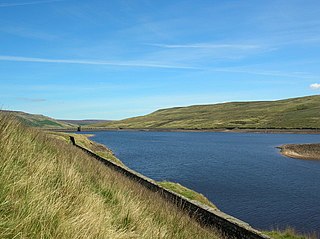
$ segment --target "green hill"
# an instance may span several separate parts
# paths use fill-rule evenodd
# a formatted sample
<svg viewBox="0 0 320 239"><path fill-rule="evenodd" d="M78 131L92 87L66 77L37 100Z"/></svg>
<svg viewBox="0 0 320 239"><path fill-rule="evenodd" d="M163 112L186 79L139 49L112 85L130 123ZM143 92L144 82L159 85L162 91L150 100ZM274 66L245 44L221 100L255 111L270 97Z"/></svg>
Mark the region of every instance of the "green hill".
<svg viewBox="0 0 320 239"><path fill-rule="evenodd" d="M231 128L248 129L265 128L276 129L283 128L287 129L298 128L320 128L320 95L311 96L281 100L273 101L239 102L235 102L205 105L197 105L186 107L178 107L159 110L147 115L122 120L103 123L92 125L98 127L121 128L142 128L177 129L212 129Z"/></svg>
<svg viewBox="0 0 320 239"><path fill-rule="evenodd" d="M73 127L71 128L76 128L77 126L71 123L59 121L49 117L41 115L31 114L19 111L14 111L0 110L0 114L2 112L13 116L17 119L25 124L25 125L33 127L50 128L68 128Z"/></svg>

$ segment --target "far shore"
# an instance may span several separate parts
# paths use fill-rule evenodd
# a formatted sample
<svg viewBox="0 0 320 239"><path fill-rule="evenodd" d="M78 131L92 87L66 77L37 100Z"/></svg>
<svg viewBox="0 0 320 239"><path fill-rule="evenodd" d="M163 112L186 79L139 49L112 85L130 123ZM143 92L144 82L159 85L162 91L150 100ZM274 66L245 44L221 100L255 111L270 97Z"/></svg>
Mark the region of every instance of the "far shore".
<svg viewBox="0 0 320 239"><path fill-rule="evenodd" d="M285 156L292 158L308 160L320 160L320 143L315 143L317 144L288 144L277 147L280 149L280 153Z"/></svg>
<svg viewBox="0 0 320 239"><path fill-rule="evenodd" d="M81 131L87 132L88 131L92 132L97 131L139 131L162 132L216 132L239 133L279 133L300 134L320 134L320 129L241 129L237 128L231 129L226 128L218 129L185 129L151 128L109 128L89 127L81 127ZM79 131L75 128L45 128L45 130L55 131L70 132Z"/></svg>

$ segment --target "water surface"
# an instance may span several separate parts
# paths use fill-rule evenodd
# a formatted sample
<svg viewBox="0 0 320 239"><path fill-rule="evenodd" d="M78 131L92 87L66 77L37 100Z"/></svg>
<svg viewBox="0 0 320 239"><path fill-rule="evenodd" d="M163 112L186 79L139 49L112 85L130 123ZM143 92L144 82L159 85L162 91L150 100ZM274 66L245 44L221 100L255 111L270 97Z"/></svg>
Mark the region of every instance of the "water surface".
<svg viewBox="0 0 320 239"><path fill-rule="evenodd" d="M161 181L165 180L177 182L203 194L211 200L219 209L244 221L259 229L283 228L289 225L302 232L311 232L316 231L320 234L320 161L312 161L293 159L282 156L275 147L282 144L293 143L305 143L320 142L320 135L284 134L231 133L209 132L143 132L121 131L106 131L102 132L92 132L95 136L91 139L107 146L129 167L153 179Z"/></svg>

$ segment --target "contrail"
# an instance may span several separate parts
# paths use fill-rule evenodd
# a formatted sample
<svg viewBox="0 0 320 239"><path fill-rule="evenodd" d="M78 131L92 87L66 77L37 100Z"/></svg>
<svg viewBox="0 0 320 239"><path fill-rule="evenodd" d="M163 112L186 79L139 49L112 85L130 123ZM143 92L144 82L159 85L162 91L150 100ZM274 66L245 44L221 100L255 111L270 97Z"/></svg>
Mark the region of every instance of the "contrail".
<svg viewBox="0 0 320 239"><path fill-rule="evenodd" d="M50 3L57 2L66 1L64 0L46 0L42 1L35 1L29 2L13 3L0 3L0 7L13 7L17 6L34 5L39 4Z"/></svg>

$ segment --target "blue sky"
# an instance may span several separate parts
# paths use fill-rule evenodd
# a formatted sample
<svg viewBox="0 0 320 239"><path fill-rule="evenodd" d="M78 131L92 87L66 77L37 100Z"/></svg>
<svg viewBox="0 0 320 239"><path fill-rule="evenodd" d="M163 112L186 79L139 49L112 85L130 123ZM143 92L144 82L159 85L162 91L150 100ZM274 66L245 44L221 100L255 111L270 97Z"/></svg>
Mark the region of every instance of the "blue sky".
<svg viewBox="0 0 320 239"><path fill-rule="evenodd" d="M320 94L320 2L304 0L252 1L240 1L137 0L0 0L0 105L2 109L18 110L47 115L55 118L74 119L118 119L145 114L161 108L232 101L271 100L317 94Z"/></svg>

